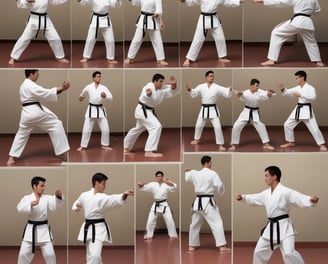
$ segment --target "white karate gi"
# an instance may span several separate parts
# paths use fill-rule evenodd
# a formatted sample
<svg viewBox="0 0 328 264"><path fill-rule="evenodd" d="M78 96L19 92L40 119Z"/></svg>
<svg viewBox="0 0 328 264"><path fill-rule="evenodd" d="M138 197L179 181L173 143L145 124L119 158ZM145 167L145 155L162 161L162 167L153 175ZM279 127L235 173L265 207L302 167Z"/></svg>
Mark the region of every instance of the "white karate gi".
<svg viewBox="0 0 328 264"><path fill-rule="evenodd" d="M23 106L18 130L15 137L10 150L9 155L13 157L20 157L25 147L29 137L34 128L40 128L48 133L54 148L55 154L60 155L65 153L70 149L65 131L62 123L55 114L46 107L42 105L32 104L33 105ZM34 82L26 78L20 87L20 100L22 104L26 103L37 102L41 100L56 101L58 100L57 89L56 87L50 89L46 89Z"/></svg>
<svg viewBox="0 0 328 264"><path fill-rule="evenodd" d="M171 210L167 201L161 202L156 208L156 201L160 201L168 199L168 193L176 190L177 186L174 182L174 186L170 186L164 183L160 184L157 182L150 182L141 187L140 190L153 193L154 202L150 209L146 226L147 231L145 237L149 238L153 237L155 227L158 216L160 214L162 215L167 227L169 237L177 237L176 229Z"/></svg>
<svg viewBox="0 0 328 264"><path fill-rule="evenodd" d="M23 52L28 46L30 42L36 35L40 26L40 31L44 31L45 38L47 39L52 50L54 54L57 59L61 59L65 57L65 56L61 40L51 20L48 15L44 16L40 16L36 14L30 14L27 24L24 31L21 36L17 41L10 55L12 59L18 60ZM53 5L59 5L68 1L66 0L38 0L33 3L29 3L25 0L17 0L17 6L20 8L30 8L31 12L40 13L46 13L49 3ZM46 23L46 29L44 28ZM41 32L37 33L41 35Z"/></svg>
<svg viewBox="0 0 328 264"><path fill-rule="evenodd" d="M288 214L291 208L294 206L302 208L307 208L316 205L310 202L311 197L300 193L296 191L286 187L280 183L279 183L273 191L269 188L260 193L254 194L242 195L242 200L246 202L247 205L256 206L265 206L267 217L272 218ZM285 264L290 264L294 263L301 264L304 262L301 256L295 249L295 238L296 232L293 226L293 224L290 218L286 218L279 220L280 232L280 248ZM253 264L264 264L268 262L273 252L270 247L270 223L266 225L263 233L259 239L254 252L253 260ZM273 241L277 248L277 223L273 223Z"/></svg>
<svg viewBox="0 0 328 264"><path fill-rule="evenodd" d="M286 141L291 142L295 142L294 132L294 128L302 121L307 127L311 133L317 145L321 145L325 143L325 140L318 126L314 113L313 108L311 114L309 106L304 106L300 109L298 122L295 117L297 106L296 106L290 115L287 119L284 124L284 129L285 137ZM298 103L304 104L305 103L310 103L316 99L316 92L314 87L307 83L303 87L299 86L299 85L293 88L283 90L283 95L292 96L294 92L300 93L302 95L298 99Z"/></svg>
<svg viewBox="0 0 328 264"><path fill-rule="evenodd" d="M43 194L39 200L39 204L35 206L31 206L31 202L37 200L33 192L32 194L24 196L20 201L17 207L18 212L23 215L27 216L28 220L37 221L43 221L48 220L48 215L49 211L55 211L58 207L63 206L64 200L59 199L54 195L47 195ZM40 246L44 259L47 264L56 264L56 258L52 242L53 238L50 228L49 224L44 224L36 226L35 231L35 244ZM34 255L32 252L32 231L33 225L28 223L27 223L20 250L18 258L18 264L28 264L32 262Z"/></svg>
<svg viewBox="0 0 328 264"><path fill-rule="evenodd" d="M302 16L297 16L292 19L292 22L291 19L281 23L274 28L271 34L270 45L268 55L269 60L277 61L279 56L280 51L283 43L288 40L288 38L296 34L299 34L303 40L308 54L312 62L316 62L321 61L320 53L319 48L317 42L315 38L314 30L315 30L313 22L310 17ZM321 9L319 4L317 0L264 0L263 4L267 6L278 7L293 7L293 14L305 14L311 16L319 13Z"/></svg>
<svg viewBox="0 0 328 264"><path fill-rule="evenodd" d="M96 37L98 29L99 28L103 36L106 48L106 56L107 60L114 60L115 56L115 44L113 31L112 24L109 14L109 7L117 7L121 6L121 0L81 0L80 5L90 5L93 11L86 41L83 53L83 58L91 58L92 53L96 42ZM108 14L107 16L96 16L98 15L103 15Z"/></svg>
<svg viewBox="0 0 328 264"><path fill-rule="evenodd" d="M101 131L101 146L109 146L110 140L110 130L107 118L106 108L103 106L94 106L90 105L90 103L94 105L98 105L102 104L104 100L112 100L112 95L106 86L99 84L97 88L94 82L85 87L82 91L80 96L89 96L89 104L87 109L85 114L85 118L83 128L81 143L81 147L87 148L95 121L97 122ZM106 98L102 98L101 95L102 91L106 94Z"/></svg>
<svg viewBox="0 0 328 264"><path fill-rule="evenodd" d="M188 52L186 58L190 60L195 61L205 40L204 30L210 30L213 38L215 42L218 58L222 58L227 55L227 51L224 33L222 28L221 23L217 15L215 14L219 5L230 7L236 7L240 5L240 0L214 0L210 1L206 0L185 0L186 6L199 5L202 13L212 14L214 15L200 15L198 21L192 42Z"/></svg>
<svg viewBox="0 0 328 264"><path fill-rule="evenodd" d="M220 115L219 110L217 106L206 107L202 106L199 113L197 121L196 120L194 139L198 141L201 137L203 129L208 118L212 124L215 134L215 138L216 144L222 145L224 143L224 139L221 126L220 119L219 120ZM199 85L195 88L190 91L190 97L194 98L200 95L202 99L201 100L202 104L212 105L215 104L219 96L222 96L228 98L232 97L232 93L229 88L223 87L213 82L209 88L207 82Z"/></svg>
<svg viewBox="0 0 328 264"><path fill-rule="evenodd" d="M238 145L240 141L240 135L242 130L248 122L252 123L259 135L263 144L270 142L268 135L265 124L260 121L259 110L253 110L245 107L240 114L238 118L235 122L232 129L231 144L235 144ZM240 96L240 100L244 102L246 106L253 108L257 108L260 102L269 99L268 92L260 89L253 93L249 90L244 91L242 95ZM250 112L252 111L252 120L250 120Z"/></svg>
<svg viewBox="0 0 328 264"><path fill-rule="evenodd" d="M148 131L148 137L145 146L144 151L156 151L158 147L159 142L162 128L161 124L157 118L150 109L145 109L147 116L146 118L144 114L143 108L139 103L135 109L136 126L134 128L130 129L124 139L124 148L130 150L132 149L138 137L146 130ZM141 94L139 98L139 102L153 108L160 104L164 99L173 97L179 94L180 92L177 88L172 90L171 85L163 85L162 89L157 89L156 91L154 84L151 82L143 87ZM151 89L152 93L150 97L147 96L146 91L147 89Z"/></svg>
<svg viewBox="0 0 328 264"><path fill-rule="evenodd" d="M203 220L204 218L209 226L215 239L216 247L224 246L226 243L222 219L220 215L219 209L214 200L213 197L201 197L203 198L196 197L193 202L192 211L192 217L190 226L189 231L189 246L196 247L200 246L199 234ZM221 180L218 174L213 170L208 168L204 168L199 171L195 170L187 171L185 174L185 181L193 183L196 195L214 195L215 191L222 195L224 194L224 185ZM202 209L199 208L199 199L201 199Z"/></svg>
<svg viewBox="0 0 328 264"><path fill-rule="evenodd" d="M147 32L151 41L155 54L157 61L164 60L165 58L163 43L160 30L160 17L152 17L152 15L147 15L141 14L138 19L136 26L136 30L128 51L128 58L133 59L135 58L142 44L143 40L143 36L145 32ZM141 5L141 12L152 14L157 13L161 17L163 13L162 8L162 0L131 0L132 5Z"/></svg>
<svg viewBox="0 0 328 264"><path fill-rule="evenodd" d="M118 194L108 195L104 193L94 193L94 187L90 190L82 193L77 200L73 203L72 210L76 210L78 206L82 206L84 214L84 218L91 220L100 219L104 219L106 211L123 206L124 204L122 197L123 194ZM86 240L87 254L87 264L101 264L102 262L101 254L103 242L112 243L112 237L109 229L109 238L108 236L107 229L105 224L106 223L103 222L95 224L95 242L92 242L92 225L89 226ZM84 241L84 231L85 221L81 226L78 238L79 241Z"/></svg>

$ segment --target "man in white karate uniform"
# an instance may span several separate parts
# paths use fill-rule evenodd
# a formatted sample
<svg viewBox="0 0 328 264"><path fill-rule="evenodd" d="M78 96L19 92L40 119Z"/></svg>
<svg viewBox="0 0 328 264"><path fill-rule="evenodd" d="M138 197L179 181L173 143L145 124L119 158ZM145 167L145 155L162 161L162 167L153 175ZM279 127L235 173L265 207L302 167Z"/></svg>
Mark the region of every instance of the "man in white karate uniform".
<svg viewBox="0 0 328 264"><path fill-rule="evenodd" d="M303 264L304 261L298 251L295 250L295 237L296 233L291 220L289 217L289 212L292 207L309 208L314 206L320 199L316 196L308 196L286 187L280 183L281 176L281 172L279 168L275 166L270 166L265 169L265 183L270 187L260 193L243 195L239 194L235 197L239 201L245 201L246 204L250 206L265 206L266 212L268 219L268 223L262 230L253 255L253 264L264 264L268 263L273 252L279 246L285 264L293 264L291 263Z"/></svg>
<svg viewBox="0 0 328 264"><path fill-rule="evenodd" d="M246 105L233 125L231 139L231 146L228 150L235 150L240 141L240 135L242 130L247 124L251 123L254 127L258 133L261 139L264 149L270 150L274 150L274 147L269 144L270 140L267 132L265 124L261 122L260 117L259 103L266 100L275 95L275 91L271 89L265 91L259 88L260 81L256 79L252 79L250 82L250 88L245 91L237 91L237 95Z"/></svg>
<svg viewBox="0 0 328 264"><path fill-rule="evenodd" d="M56 258L53 246L53 237L48 224L48 213L54 211L58 208L63 205L64 201L61 189L56 190L54 195L44 195L46 178L37 176L32 178L31 185L34 193L24 196L17 205L17 209L20 214L27 216L28 220L24 230L23 237L18 258L18 264L27 264L32 263L35 251L35 246L39 245L46 264L56 264Z"/></svg>
<svg viewBox="0 0 328 264"><path fill-rule="evenodd" d="M316 63L317 66L325 66L322 62L318 45L315 36L315 28L311 16L319 13L321 9L318 0L253 0L257 3L263 3L265 6L282 8L285 7L293 7L293 16L288 20L276 26L271 33L270 45L268 55L268 60L262 63L263 66L269 66L273 65L277 62L282 45L292 36L299 34L303 41L311 61L312 62Z"/></svg>
<svg viewBox="0 0 328 264"><path fill-rule="evenodd" d="M164 28L164 23L162 17L163 13L162 6L162 0L130 0L132 3L132 5L141 5L141 13L137 21L135 34L132 40L129 48L127 57L123 63L128 64L133 63L136 56L142 44L144 36L147 32L151 41L156 57L157 63L163 66L168 65L168 64L165 60L164 48L160 30Z"/></svg>
<svg viewBox="0 0 328 264"><path fill-rule="evenodd" d="M10 57L9 64L14 64L15 61L19 59L24 51L28 46L30 42L33 38L38 36L40 30L43 30L45 38L47 39L52 50L58 62L63 63L70 63L65 57L63 46L60 37L57 32L51 20L47 14L48 4L59 5L68 1L66 0L17 0L17 4L18 8L28 8L31 10L29 18L26 26L24 31L21 36L17 41L11 53Z"/></svg>
<svg viewBox="0 0 328 264"><path fill-rule="evenodd" d="M218 5L222 5L228 7L236 7L245 1L243 0L214 0L210 1L206 0L180 0L181 2L185 2L187 6L199 5L201 11L196 28L193 39L185 60L182 66L189 66L192 61L196 61L199 53L204 42L208 31L210 30L215 43L216 48L218 56L218 61L224 63L230 62L230 60L226 58L227 54L226 42L221 22L217 14Z"/></svg>
<svg viewBox="0 0 328 264"><path fill-rule="evenodd" d="M203 156L201 159L202 169L198 171L187 168L185 170L185 181L193 184L196 195L194 202L193 200L191 222L189 229L189 251L195 251L200 245L199 235L203 220L206 220L211 230L215 240L216 247L220 248L220 252L230 252L230 249L226 247L226 242L222 219L220 215L219 209L214 199L215 192L217 192L221 195L223 195L225 190L224 185L219 176L215 171L211 169L211 161L213 159L209 156Z"/></svg>
<svg viewBox="0 0 328 264"><path fill-rule="evenodd" d="M199 144L203 129L208 119L211 122L215 133L215 139L216 143L221 151L225 150L224 143L224 139L221 126L220 119L220 115L218 107L216 106L216 102L220 96L231 98L232 94L232 88L227 88L214 83L214 71L207 71L205 74L205 78L206 82L198 85L198 86L192 89L190 85L186 84L186 89L192 98L199 96L201 96L202 106L199 113L196 123L195 127L194 140L190 143L194 145Z"/></svg>
<svg viewBox="0 0 328 264"><path fill-rule="evenodd" d="M181 92L177 89L177 82L175 77L170 77L170 85L164 85L164 81L165 77L159 73L153 74L152 82L147 83L143 88L140 96L139 97L139 102L135 110L136 125L134 128L130 129L124 139L124 150L125 154L129 154L139 136L146 130L148 131L148 137L144 148L145 152L145 157L162 157L162 153L156 153L158 146L160 138L162 128L161 124L157 118L155 112L155 107L161 103L165 99L173 97L179 94Z"/></svg>
<svg viewBox="0 0 328 264"><path fill-rule="evenodd" d="M108 226L105 219L105 215L106 211L123 206L128 196L133 194L133 190L128 190L120 194L116 194L108 195L104 193L108 177L102 173L95 173L92 178L92 189L81 194L77 200L73 203L72 210L79 213L82 208L83 210L85 221L82 225L78 237L78 241L83 241L86 245L86 264L103 264L101 254L104 241L105 242L112 243L112 237Z"/></svg>
<svg viewBox="0 0 328 264"><path fill-rule="evenodd" d="M22 109L19 127L11 147L9 154L9 158L6 165L11 165L15 162L15 158L20 157L34 128L39 128L47 132L49 135L54 148L55 154L58 156L65 154L70 149L65 131L61 120L51 111L46 107L40 103L40 100L58 101L59 94L68 89L70 86L69 82L64 81L61 87L56 87L49 89L44 88L36 83L39 76L39 70L35 69L25 69L25 76L26 78L20 87L20 100L22 104Z"/></svg>
<svg viewBox="0 0 328 264"><path fill-rule="evenodd" d="M87 37L83 53L83 59L80 61L83 63L87 62L91 57L97 38L98 34L98 30L100 30L103 36L106 48L106 57L107 61L111 64L116 64L117 62L115 59L115 46L114 35L112 26L112 22L109 15L109 7L117 7L121 6L121 0L76 0L82 5L90 5L93 11L90 23Z"/></svg>
<svg viewBox="0 0 328 264"><path fill-rule="evenodd" d="M301 122L305 124L311 133L315 141L319 147L320 151L327 151L327 147L325 145L325 140L318 126L314 113L311 102L316 99L316 91L314 87L310 85L307 81L307 75L305 71L296 71L295 76L297 86L292 88L286 89L283 83L278 85L282 93L282 95L291 97L298 98L298 102L297 105L287 119L284 124L284 128L285 138L287 143L280 146L283 148L291 147L295 146L294 128Z"/></svg>
<svg viewBox="0 0 328 264"><path fill-rule="evenodd" d="M151 182L147 183L138 182L138 186L140 190L148 192L152 192L154 201L150 209L146 226L146 233L144 237L145 240L152 240L157 219L159 215L162 215L165 222L168 230L168 234L170 238L177 238L176 226L174 221L170 207L167 201L169 192L174 192L177 188L177 184L164 177L164 173L162 171L158 171L155 173L156 181Z"/></svg>
<svg viewBox="0 0 328 264"><path fill-rule="evenodd" d="M87 95L89 99L89 104L85 114L85 118L83 128L81 143L80 147L76 150L81 151L87 148L95 121L97 122L101 131L101 148L107 150L113 150L109 147L110 141L110 130L108 122L107 117L106 109L103 104L103 101L108 100L112 100L112 95L107 87L101 84L101 71L96 71L92 73L93 82L85 87L82 91L79 97L80 102L81 100L82 102Z"/></svg>

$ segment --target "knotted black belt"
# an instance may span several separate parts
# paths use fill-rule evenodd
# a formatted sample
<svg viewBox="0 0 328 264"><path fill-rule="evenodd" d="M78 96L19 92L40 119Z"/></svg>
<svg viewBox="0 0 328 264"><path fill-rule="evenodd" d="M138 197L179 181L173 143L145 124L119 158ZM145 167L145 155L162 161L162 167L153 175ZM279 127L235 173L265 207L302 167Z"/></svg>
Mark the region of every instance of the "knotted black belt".
<svg viewBox="0 0 328 264"><path fill-rule="evenodd" d="M26 102L28 103L23 103L22 105L23 107L31 105L38 105L41 109L42 111L43 109L40 103L41 102Z"/></svg>
<svg viewBox="0 0 328 264"><path fill-rule="evenodd" d="M210 16L211 22L211 28L214 28L214 19L213 19L215 15L216 17L217 13L217 12L212 13L202 12L201 13L202 17L203 15L203 33L205 38L206 36L208 31L209 30L205 28L205 18L206 16ZM220 23L221 25L221 22L219 19Z"/></svg>
<svg viewBox="0 0 328 264"><path fill-rule="evenodd" d="M301 13L295 13L291 19L290 20L291 23L295 17L300 16L310 17L312 16L307 14Z"/></svg>
<svg viewBox="0 0 328 264"><path fill-rule="evenodd" d="M37 15L39 18L38 25L38 29L35 37L36 39L41 28L41 19L43 16L44 20L44 32L45 32L47 24L46 21L47 23L47 13L40 13L31 11L30 14L35 15ZM28 21L30 18L29 16L29 18Z"/></svg>
<svg viewBox="0 0 328 264"><path fill-rule="evenodd" d="M48 224L48 220L40 221L38 221L28 220L28 224L32 224L33 225L32 230L32 253L35 253L35 242L36 230L36 226ZM26 223L23 233L23 237L22 238L24 239L26 229L27 225Z"/></svg>
<svg viewBox="0 0 328 264"><path fill-rule="evenodd" d="M154 30L156 29L156 24L155 20L153 16L154 16L154 13L144 12L146 11L141 11L141 15L144 15L143 22L143 32L142 39L144 38L146 31L148 28L148 17L151 16L152 18ZM136 22L137 25L141 16L139 16Z"/></svg>
<svg viewBox="0 0 328 264"><path fill-rule="evenodd" d="M148 106L145 104L139 101L138 104L142 106L142 108L145 118L147 118L147 111L145 110L149 109L147 110L152 110L153 115L156 116L155 109L155 108Z"/></svg>
<svg viewBox="0 0 328 264"><path fill-rule="evenodd" d="M157 201L155 199L154 203L155 201L155 206L154 213L156 216L157 207L159 207L161 203L165 202L168 200L166 199ZM163 212L161 213L165 214L166 208L166 207L165 205Z"/></svg>
<svg viewBox="0 0 328 264"><path fill-rule="evenodd" d="M98 32L99 26L99 17L106 17L107 15L107 20L108 26L110 26L110 22L109 20L108 13L102 14L98 14L100 13L93 12L93 16L96 16L96 26L95 39L97 39ZM91 19L90 24L91 24L93 17L91 17Z"/></svg>
<svg viewBox="0 0 328 264"><path fill-rule="evenodd" d="M101 108L104 114L105 117L106 115L104 108L102 108L103 106L103 104L95 104L89 103L89 118L93 117L92 116L91 111L92 113L91 109L92 111L92 107L96 107L97 111L97 118L99 118L99 108Z"/></svg>
<svg viewBox="0 0 328 264"><path fill-rule="evenodd" d="M248 123L250 123L250 121L253 121L253 111L257 110L259 114L259 107L252 107L244 105L246 106L244 107L250 110L249 113Z"/></svg>
<svg viewBox="0 0 328 264"><path fill-rule="evenodd" d="M213 207L214 205L214 201L213 203L212 199L214 195L197 195L198 199L198 211L199 211L203 210L202 199L203 197L207 197L210 198L210 203ZM193 208L193 205L192 206Z"/></svg>
<svg viewBox="0 0 328 264"><path fill-rule="evenodd" d="M271 250L274 250L273 235L273 224L276 223L277 223L277 244L280 244L280 229L279 220L286 219L284 218L289 218L289 215L287 214L285 214L283 215L271 218L268 218L268 220L269 220L267 224L261 231L261 235L262 235L267 225L270 223L270 244Z"/></svg>
<svg viewBox="0 0 328 264"><path fill-rule="evenodd" d="M299 117L301 109L304 106L308 106L309 108L310 114L310 118L314 117L313 116L312 112L312 108L311 103L298 103L297 106L295 114L295 120L298 121L299 121Z"/></svg>
<svg viewBox="0 0 328 264"><path fill-rule="evenodd" d="M95 224L100 223L104 223L106 227L108 237L108 241L110 239L110 235L108 226L104 218L100 218L102 219L85 219L84 234L84 239L83 241L85 245L87 239L88 229L91 224L92 228L92 243L96 242L95 241L96 230L95 229Z"/></svg>
<svg viewBox="0 0 328 264"><path fill-rule="evenodd" d="M206 118L209 119L210 109L210 107L214 107L214 108L216 112L217 117L219 117L218 111L216 107L216 104L202 104L203 109L202 110L202 118L205 118L205 113L205 109L207 109L207 116Z"/></svg>

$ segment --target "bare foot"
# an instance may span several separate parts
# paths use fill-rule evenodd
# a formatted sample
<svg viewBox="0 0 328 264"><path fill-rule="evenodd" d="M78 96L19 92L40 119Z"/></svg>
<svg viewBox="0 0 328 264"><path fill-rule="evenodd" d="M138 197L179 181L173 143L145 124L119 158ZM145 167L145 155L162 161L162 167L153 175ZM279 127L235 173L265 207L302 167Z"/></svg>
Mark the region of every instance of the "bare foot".
<svg viewBox="0 0 328 264"><path fill-rule="evenodd" d="M233 143L229 149L231 151L237 150L236 149L236 145L234 144Z"/></svg>
<svg viewBox="0 0 328 264"><path fill-rule="evenodd" d="M7 162L6 161L7 166L10 166L14 164L15 162L15 161L14 157L10 156L9 157L9 158Z"/></svg>
<svg viewBox="0 0 328 264"><path fill-rule="evenodd" d="M58 59L56 60L60 63L68 64L69 62L70 61L65 58L60 58L62 59Z"/></svg>
<svg viewBox="0 0 328 264"><path fill-rule="evenodd" d="M223 145L219 145L219 151L225 151L226 149Z"/></svg>
<svg viewBox="0 0 328 264"><path fill-rule="evenodd" d="M188 59L186 59L183 64L183 66L190 66L190 60Z"/></svg>
<svg viewBox="0 0 328 264"><path fill-rule="evenodd" d="M219 58L218 61L222 63L229 63L232 61L228 59L224 57L225 58Z"/></svg>
<svg viewBox="0 0 328 264"><path fill-rule="evenodd" d="M129 64L134 63L134 60L129 58L127 58L124 60L124 64Z"/></svg>
<svg viewBox="0 0 328 264"><path fill-rule="evenodd" d="M194 141L193 139L190 143L190 144L195 145L199 144L200 141L195 139Z"/></svg>
<svg viewBox="0 0 328 264"><path fill-rule="evenodd" d="M10 58L8 62L8 64L13 65L15 62L16 61L12 58Z"/></svg>
<svg viewBox="0 0 328 264"><path fill-rule="evenodd" d="M81 151L86 150L86 148L82 147L80 147L76 150L80 152Z"/></svg>
<svg viewBox="0 0 328 264"><path fill-rule="evenodd" d="M188 252L190 253L196 251L197 248L192 246L189 246L188 249L187 253Z"/></svg>
<svg viewBox="0 0 328 264"><path fill-rule="evenodd" d="M327 151L327 147L324 145L320 145L320 151Z"/></svg>
<svg viewBox="0 0 328 264"><path fill-rule="evenodd" d="M172 237L168 238L171 240L175 240L178 239L177 235L176 237Z"/></svg>
<svg viewBox="0 0 328 264"><path fill-rule="evenodd" d="M119 61L113 60L106 59L108 60L106 61L110 64L117 64L118 62Z"/></svg>
<svg viewBox="0 0 328 264"><path fill-rule="evenodd" d="M157 157L161 157L164 155L161 153L155 153L151 151L146 151L144 156L147 157L155 158Z"/></svg>
<svg viewBox="0 0 328 264"><path fill-rule="evenodd" d="M152 238L150 237L144 237L144 241L147 242L151 242L152 240Z"/></svg>
<svg viewBox="0 0 328 264"><path fill-rule="evenodd" d="M225 246L221 246L223 247L220 247L220 252L223 253L227 253L231 252L231 249Z"/></svg>
<svg viewBox="0 0 328 264"><path fill-rule="evenodd" d="M126 148L124 148L124 154L132 154L132 151Z"/></svg>
<svg viewBox="0 0 328 264"><path fill-rule="evenodd" d="M88 62L89 59L88 58L84 58L80 60L81 63L85 63Z"/></svg>
<svg viewBox="0 0 328 264"><path fill-rule="evenodd" d="M272 150L274 150L274 147L272 146L268 143L267 143L263 145L263 149Z"/></svg>
<svg viewBox="0 0 328 264"><path fill-rule="evenodd" d="M280 145L281 149L282 148L294 147L295 145L295 143L293 142L288 142L288 143Z"/></svg>
<svg viewBox="0 0 328 264"><path fill-rule="evenodd" d="M316 62L316 65L320 67L324 67L326 65L324 63L320 61L321 62Z"/></svg>
<svg viewBox="0 0 328 264"><path fill-rule="evenodd" d="M57 155L58 159L59 159L63 162L67 162L68 158L67 159L68 155L67 156L68 152L64 153L60 155Z"/></svg>
<svg viewBox="0 0 328 264"><path fill-rule="evenodd" d="M275 65L276 62L272 60L270 60L270 59L266 61L261 63L262 66L271 66Z"/></svg>
<svg viewBox="0 0 328 264"><path fill-rule="evenodd" d="M107 146L101 146L101 148L108 151L112 151L113 149L111 147Z"/></svg>
<svg viewBox="0 0 328 264"><path fill-rule="evenodd" d="M157 62L157 63L163 66L169 65L167 64L169 63L164 60L160 60L158 61Z"/></svg>

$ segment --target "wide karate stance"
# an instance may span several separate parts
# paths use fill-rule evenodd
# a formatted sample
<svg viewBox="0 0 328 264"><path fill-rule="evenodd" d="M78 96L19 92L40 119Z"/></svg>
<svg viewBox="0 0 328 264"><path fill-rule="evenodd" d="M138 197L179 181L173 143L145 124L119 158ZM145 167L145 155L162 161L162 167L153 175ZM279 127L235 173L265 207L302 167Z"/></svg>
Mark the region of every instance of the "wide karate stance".
<svg viewBox="0 0 328 264"><path fill-rule="evenodd" d="M299 34L303 41L310 60L318 66L325 66L322 62L318 45L315 36L315 28L311 16L319 13L321 9L318 0L253 0L257 3L263 3L267 6L280 8L287 7L293 7L293 16L288 20L279 24L272 30L268 54L268 60L262 63L263 66L270 66L275 64L278 60L278 59L282 45L292 36Z"/></svg>
<svg viewBox="0 0 328 264"><path fill-rule="evenodd" d="M156 73L153 77L151 82L147 83L143 88L140 96L139 97L139 102L135 110L136 125L134 128L130 129L124 139L124 150L125 154L129 154L139 136L146 130L148 131L148 137L144 149L145 153L145 157L163 157L162 153L156 153L158 146L161 134L162 126L157 117L155 113L155 107L161 103L165 99L173 97L179 94L181 92L177 89L177 82L175 77L170 77L170 85L164 85L164 76L160 74Z"/></svg>
<svg viewBox="0 0 328 264"><path fill-rule="evenodd" d="M250 87L248 90L244 91L241 90L237 91L237 95L241 101L245 102L245 106L238 118L233 125L231 139L231 146L228 150L235 150L239 144L240 140L240 135L242 130L247 124L251 123L254 127L258 133L261 139L264 149L270 150L274 150L274 147L269 144L270 141L265 124L261 122L260 117L259 103L266 100L275 95L275 91L271 89L265 91L259 88L260 81L256 79L252 79L250 82Z"/></svg>
<svg viewBox="0 0 328 264"><path fill-rule="evenodd" d="M282 93L282 95L291 97L298 98L298 102L297 105L287 119L284 124L284 128L285 138L288 143L281 145L282 148L293 147L295 146L294 128L301 122L305 124L311 133L315 141L319 147L320 151L327 151L327 147L325 145L325 140L318 126L311 103L316 99L316 91L314 87L307 83L307 75L305 71L297 71L295 74L295 80L298 85L295 87L287 89L285 88L284 84L279 84L279 87Z"/></svg>
<svg viewBox="0 0 328 264"><path fill-rule="evenodd" d="M54 195L50 195L44 194L46 178L37 176L32 178L31 183L33 191L32 193L23 197L17 205L17 209L19 213L26 216L28 220L24 230L23 237L18 258L18 264L27 264L32 263L36 246L39 245L46 264L56 264L56 258L53 243L53 238L48 221L48 213L53 211L62 206L64 202L62 192L60 189L56 190Z"/></svg>
<svg viewBox="0 0 328 264"><path fill-rule="evenodd" d="M195 251L200 245L199 233L204 219L208 224L214 237L216 247L220 248L220 252L230 252L230 249L226 247L227 243L225 237L222 219L220 215L219 209L214 199L215 192L217 192L221 195L223 195L225 190L224 185L219 176L215 171L211 169L211 156L203 156L201 159L202 169L198 171L187 168L185 170L185 181L193 184L196 195L196 197L192 205L191 223L189 229L189 247L188 251Z"/></svg>
<svg viewBox="0 0 328 264"><path fill-rule="evenodd" d="M83 59L79 61L83 63L87 62L91 57L98 35L98 31L100 30L104 39L106 50L106 57L107 61L111 64L116 64L117 62L115 59L115 43L112 22L109 15L109 7L117 7L121 6L121 0L76 0L82 5L90 5L93 11L88 31L87 37L84 48L83 55Z"/></svg>
<svg viewBox="0 0 328 264"><path fill-rule="evenodd" d="M266 212L268 219L268 223L262 230L253 255L253 264L264 264L268 263L274 250L279 247L285 264L303 264L304 262L299 252L295 250L295 238L296 232L289 216L289 212L292 207L309 208L314 206L319 201L319 197L315 196L308 196L286 187L280 183L281 176L281 172L279 168L275 166L270 166L265 169L265 183L270 187L260 193L243 195L239 194L235 197L239 201L245 201L246 204L250 206L265 206Z"/></svg>
<svg viewBox="0 0 328 264"><path fill-rule="evenodd" d="M174 192L177 188L177 184L164 177L164 173L162 171L158 171L155 173L156 181L147 183L138 182L138 186L140 190L148 192L152 192L154 201L150 209L146 226L146 233L144 237L145 240L152 240L157 219L159 215L162 215L168 230L168 234L170 238L177 238L177 234L176 229L175 222L174 222L171 210L167 201L169 192Z"/></svg>
<svg viewBox="0 0 328 264"><path fill-rule="evenodd" d="M16 134L9 153L9 158L6 165L11 165L15 163L15 159L20 157L34 128L40 128L48 133L54 148L55 154L58 156L65 154L70 149L65 131L61 120L59 120L57 116L46 107L40 103L40 100L57 101L60 93L68 89L70 86L69 82L64 81L61 87L56 87L49 89L44 88L36 83L39 76L39 70L35 69L28 69L24 71L26 78L20 87L20 100L22 104L22 111L18 130Z"/></svg>
<svg viewBox="0 0 328 264"><path fill-rule="evenodd" d="M31 9L29 18L24 31L20 37L17 41L10 55L10 59L8 64L14 64L15 61L19 59L24 51L28 46L33 37L37 38L40 30L43 30L45 38L47 39L50 46L58 62L63 63L70 63L65 57L64 51L60 36L58 34L51 20L47 14L48 4L57 5L63 4L69 0L16 0L18 8L27 8Z"/></svg>
<svg viewBox="0 0 328 264"><path fill-rule="evenodd" d="M106 211L123 206L128 196L133 195L133 190L128 190L120 194L116 194L108 195L104 193L106 186L107 176L101 173L95 173L92 178L92 186L91 190L82 193L77 200L73 203L72 210L79 213L82 208L83 210L85 220L82 225L78 236L78 240L86 244L86 260L87 264L98 264L103 263L101 255L103 244L105 242L112 243L112 237L108 226L105 219L105 215Z"/></svg>
<svg viewBox="0 0 328 264"><path fill-rule="evenodd" d="M107 150L113 150L109 147L110 139L110 130L108 122L107 117L106 109L103 104L103 101L108 100L112 100L112 95L107 87L101 84L101 72L97 71L92 73L93 82L85 87L82 91L78 99L82 102L87 95L89 99L89 104L85 114L85 118L84 122L81 142L80 146L76 151L81 151L87 148L95 121L97 122L99 127L101 131L101 148Z"/></svg>
<svg viewBox="0 0 328 264"><path fill-rule="evenodd" d="M196 123L195 127L194 140L189 143L196 145L200 143L200 139L205 125L208 119L211 122L215 133L215 141L218 146L219 144L219 150L223 152L226 148L224 146L224 139L221 126L219 109L216 105L217 100L221 96L228 98L231 98L232 94L232 87L227 88L214 83L214 71L207 71L205 74L205 78L206 82L198 85L197 87L193 88L188 84L186 85L186 89L192 98L199 96L201 96L202 106L199 113Z"/></svg>

